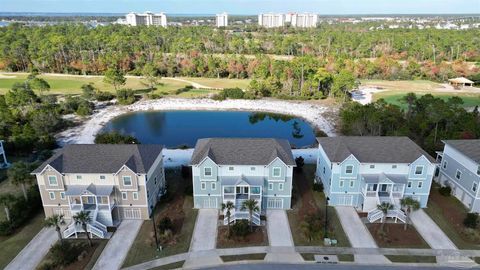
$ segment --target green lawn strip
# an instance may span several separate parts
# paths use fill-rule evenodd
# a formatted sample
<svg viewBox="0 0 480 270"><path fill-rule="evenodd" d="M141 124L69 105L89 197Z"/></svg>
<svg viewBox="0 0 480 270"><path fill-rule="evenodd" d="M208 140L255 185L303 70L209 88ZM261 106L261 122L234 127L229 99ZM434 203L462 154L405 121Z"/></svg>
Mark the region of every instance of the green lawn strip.
<svg viewBox="0 0 480 270"><path fill-rule="evenodd" d="M266 253L259 253L257 254L250 254L234 255L230 255L220 256L224 263L225 262L239 261L246 260L264 260Z"/></svg>
<svg viewBox="0 0 480 270"><path fill-rule="evenodd" d="M26 225L22 228L17 231L14 235L5 237L0 237L0 269L3 269L10 261L14 259L17 254L30 242L43 227L44 216L43 212L38 214Z"/></svg>
<svg viewBox="0 0 480 270"><path fill-rule="evenodd" d="M152 270L166 270L177 269L181 269L183 266L185 262L186 261L181 261L177 262L160 266L153 268L150 269Z"/></svg>
<svg viewBox="0 0 480 270"><path fill-rule="evenodd" d="M468 93L430 93L434 96L442 99L446 101L448 99L454 96L461 98L464 102L463 107L473 107L480 104L480 94ZM402 108L406 108L408 106L400 101L408 92L402 92L400 93L396 91L388 91L386 92L382 92L374 94L374 100L377 100L381 98L385 99L386 102L392 104L399 106ZM409 92L414 92L417 96L421 96L427 94L426 92L417 92L413 90Z"/></svg>
<svg viewBox="0 0 480 270"><path fill-rule="evenodd" d="M436 257L434 256L420 256L408 255L410 256L404 255L385 255L385 257L394 263L436 263Z"/></svg>
<svg viewBox="0 0 480 270"><path fill-rule="evenodd" d="M85 266L84 270L89 270L93 268L97 260L103 251L108 242L108 240L104 240L99 242L99 245L96 249L92 255L90 260L88 264Z"/></svg>

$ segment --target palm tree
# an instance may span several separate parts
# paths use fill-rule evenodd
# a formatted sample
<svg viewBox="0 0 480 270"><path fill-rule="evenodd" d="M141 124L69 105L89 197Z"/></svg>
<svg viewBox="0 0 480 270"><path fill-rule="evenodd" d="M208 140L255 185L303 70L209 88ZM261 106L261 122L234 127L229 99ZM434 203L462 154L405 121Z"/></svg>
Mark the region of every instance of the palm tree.
<svg viewBox="0 0 480 270"><path fill-rule="evenodd" d="M30 173L30 167L27 163L20 161L15 163L14 163L10 169L8 169L7 173L8 177L13 184L17 186L20 185L22 189L22 190L25 200L28 200L27 190L26 189L26 185L31 183L32 181L32 176Z"/></svg>
<svg viewBox="0 0 480 270"><path fill-rule="evenodd" d="M420 202L410 197L404 197L406 198L402 198L400 201L401 206L405 209L406 215L406 221L404 226L404 230L407 230L408 225L409 221L410 213L419 209L420 207Z"/></svg>
<svg viewBox="0 0 480 270"><path fill-rule="evenodd" d="M226 211L225 216L226 214L228 225L228 237L230 237L231 233L230 221L231 215L231 210L234 209L235 205L231 201L227 201L227 203L222 203L222 211Z"/></svg>
<svg viewBox="0 0 480 270"><path fill-rule="evenodd" d="M44 226L47 227L55 227L55 229L61 242L63 241L60 225L64 225L65 223L64 216L63 214L61 215L54 214L46 219L44 223Z"/></svg>
<svg viewBox="0 0 480 270"><path fill-rule="evenodd" d="M6 216L7 221L11 222L10 211L10 207L12 203L13 202L14 202L16 198L13 195L9 194L1 194L0 197L0 205L1 203L4 207L4 209Z"/></svg>
<svg viewBox="0 0 480 270"><path fill-rule="evenodd" d="M91 219L88 212L86 211L81 211L74 216L73 217L75 223L81 225L83 229L87 236L87 237L90 247L92 246L92 241L89 234L87 230L87 226L91 221Z"/></svg>
<svg viewBox="0 0 480 270"><path fill-rule="evenodd" d="M383 202L379 205L377 205L377 209L383 212L384 216L383 218L382 216L382 222L381 229L383 232L384 228L384 225L386 220L386 216L389 210L393 209L393 205L387 202Z"/></svg>
<svg viewBox="0 0 480 270"><path fill-rule="evenodd" d="M242 210L248 210L249 212L249 216L250 230L252 233L253 229L253 213L258 211L260 210L258 204L258 202L254 199L250 199L245 201L242 203Z"/></svg>

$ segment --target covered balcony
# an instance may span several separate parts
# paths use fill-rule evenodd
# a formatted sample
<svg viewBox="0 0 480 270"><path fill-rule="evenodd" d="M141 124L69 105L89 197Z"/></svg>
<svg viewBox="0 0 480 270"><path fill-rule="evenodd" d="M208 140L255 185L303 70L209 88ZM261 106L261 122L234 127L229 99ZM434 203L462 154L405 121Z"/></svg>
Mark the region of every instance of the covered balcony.
<svg viewBox="0 0 480 270"><path fill-rule="evenodd" d="M78 212L83 211L106 211L110 212L115 207L116 203L113 197L113 185L100 185L102 186L91 184L87 186L82 185L74 186L68 186L65 194L69 203L69 205L73 215Z"/></svg>
<svg viewBox="0 0 480 270"><path fill-rule="evenodd" d="M376 208L377 205L385 202L393 205L397 208L400 208L400 199L403 198L406 185L408 181L408 175L392 175L388 174L381 173L383 174L365 174L361 175L362 183L361 181L362 187L361 192L364 198L364 202L363 209L366 212Z"/></svg>

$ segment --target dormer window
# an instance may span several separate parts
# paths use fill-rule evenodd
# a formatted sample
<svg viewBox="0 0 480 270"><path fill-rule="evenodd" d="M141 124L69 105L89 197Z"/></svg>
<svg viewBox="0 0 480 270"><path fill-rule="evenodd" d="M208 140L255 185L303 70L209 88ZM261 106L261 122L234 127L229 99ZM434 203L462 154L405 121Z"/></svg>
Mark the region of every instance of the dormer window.
<svg viewBox="0 0 480 270"><path fill-rule="evenodd" d="M234 167L232 166L231 166L227 169L230 171L234 171Z"/></svg>
<svg viewBox="0 0 480 270"><path fill-rule="evenodd" d="M58 184L57 177L55 176L48 176L48 181L50 186L58 186Z"/></svg>
<svg viewBox="0 0 480 270"><path fill-rule="evenodd" d="M281 168L279 167L274 167L273 170L273 174L272 172L273 177L280 177L281 175Z"/></svg>
<svg viewBox="0 0 480 270"><path fill-rule="evenodd" d="M352 174L353 172L353 165L347 165L345 171L346 174Z"/></svg>
<svg viewBox="0 0 480 270"><path fill-rule="evenodd" d="M416 166L415 171L415 175L419 175L423 174L423 166Z"/></svg>
<svg viewBox="0 0 480 270"><path fill-rule="evenodd" d="M132 181L131 176L123 176L123 185L126 186L132 186Z"/></svg>
<svg viewBox="0 0 480 270"><path fill-rule="evenodd" d="M76 175L76 179L79 180L83 179L82 178L82 176L80 175Z"/></svg>
<svg viewBox="0 0 480 270"><path fill-rule="evenodd" d="M106 179L105 175L100 175L100 180L105 180Z"/></svg>
<svg viewBox="0 0 480 270"><path fill-rule="evenodd" d="M373 165L372 163L370 166L370 169L374 169L375 167L374 163Z"/></svg>
<svg viewBox="0 0 480 270"><path fill-rule="evenodd" d="M204 176L212 176L212 168L210 167L205 167L204 170Z"/></svg>

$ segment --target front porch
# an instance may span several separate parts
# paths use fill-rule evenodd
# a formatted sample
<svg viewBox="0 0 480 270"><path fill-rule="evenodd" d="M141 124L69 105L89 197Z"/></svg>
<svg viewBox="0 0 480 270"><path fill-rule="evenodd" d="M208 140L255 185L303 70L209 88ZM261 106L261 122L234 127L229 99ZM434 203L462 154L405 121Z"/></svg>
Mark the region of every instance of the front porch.
<svg viewBox="0 0 480 270"><path fill-rule="evenodd" d="M252 185L245 181L240 181L232 185L222 185L222 202L226 204L231 201L234 205L234 208L230 212L230 222L236 222L236 220L246 219L248 220L250 219L249 210L243 207L245 201L253 199L253 200L257 201L257 205L260 210L253 213L252 218L253 223L258 226L262 223L260 217L262 210L262 185ZM224 217L224 224L227 225L228 223L228 219L226 214L227 210L226 208L223 212Z"/></svg>

